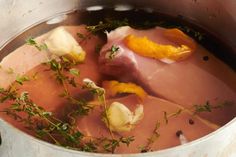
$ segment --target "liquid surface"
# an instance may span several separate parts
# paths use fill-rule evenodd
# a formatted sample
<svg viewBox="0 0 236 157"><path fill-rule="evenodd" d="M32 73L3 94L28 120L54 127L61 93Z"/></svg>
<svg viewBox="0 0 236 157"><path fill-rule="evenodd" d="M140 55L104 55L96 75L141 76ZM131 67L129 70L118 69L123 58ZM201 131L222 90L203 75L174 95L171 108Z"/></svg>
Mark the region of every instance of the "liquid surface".
<svg viewBox="0 0 236 157"><path fill-rule="evenodd" d="M87 55L84 63L74 66L80 70L80 76L76 78L76 82L81 85L84 78L89 78L101 87L104 80L115 79L121 81L133 81L137 83L147 91L149 95L142 103L144 107L144 118L129 132L124 132L114 133L114 138L134 136L135 140L128 146L121 144L113 153L138 153L144 151L153 151L167 148L179 145L181 142L176 133L181 130L188 142L204 136L218 128L218 125L222 126L230 120L235 117L236 113L235 105L226 106L214 109L210 112L201 112L195 115L193 106L205 104L208 99L215 99L210 96L218 95L222 90L221 100L216 99L213 105L226 101L235 101L236 97L236 77L235 72L205 49L199 45L195 53L184 62L177 62L173 64L164 66L164 64L156 60L154 64L152 60L139 56L138 69L144 69L141 73L147 76L147 80L126 79L133 74L128 74L116 75L117 70L112 68L107 69L98 61L102 54L103 50L110 48L112 44L119 44L115 41L107 41L103 34L102 36L92 35L84 41L77 33L85 35L90 33L82 26L66 26L65 28L77 41L85 51ZM25 82L21 85L16 85L20 92L27 91L34 103L44 108L46 111L51 112L58 118L70 123L67 115L77 108L66 99L60 96L64 91L64 87L55 80L55 73L47 66L40 63L48 61L48 57L46 53L38 51L35 47L28 45L23 45L2 60L0 72L0 86L6 88L15 80L17 75L25 75L31 78L36 78ZM101 105L96 106L85 116L76 116L74 120L75 126L85 135L99 138L110 137L109 130L101 119L104 109ZM108 107L114 100L123 103L133 112L136 106L141 100L135 95L122 95L115 98L107 98ZM91 93L78 87L72 87L68 84L68 89L73 97L78 99L83 98L87 101L98 102ZM0 117L29 134L35 135L35 132L26 128L22 123L16 121L11 117L0 111ZM159 122L158 135L152 144L148 144L149 140L152 136L157 122ZM48 33L34 39L41 44L47 37ZM154 35L153 39L158 42L163 41L166 45L170 42L161 36L157 39ZM1 111L10 106L11 100L0 105ZM67 22L73 25L81 23L69 17ZM175 114L181 109L181 113L170 117L166 123L165 113L169 115ZM184 83L190 80L194 83L188 88ZM100 54L96 50L98 45L103 47ZM186 92L184 95L180 95L172 89L178 89L179 93ZM123 71L129 71L129 68L121 66ZM158 81L154 79L156 73L160 76ZM163 28L160 28L155 31L160 34ZM150 68L159 69L161 71L154 71ZM207 92L200 93L194 89ZM206 98L200 100L198 99L206 95ZM9 73L9 69L13 69L13 73ZM171 82L175 78L174 73L178 78ZM104 152L104 150L98 150L98 152ZM120 64L120 62L115 62L115 64ZM207 84L201 84L202 81ZM46 140L53 143L52 140ZM154 72L153 76L149 75ZM148 84L141 83L143 81ZM127 17L132 16L128 14ZM196 76L191 78L192 75Z"/></svg>

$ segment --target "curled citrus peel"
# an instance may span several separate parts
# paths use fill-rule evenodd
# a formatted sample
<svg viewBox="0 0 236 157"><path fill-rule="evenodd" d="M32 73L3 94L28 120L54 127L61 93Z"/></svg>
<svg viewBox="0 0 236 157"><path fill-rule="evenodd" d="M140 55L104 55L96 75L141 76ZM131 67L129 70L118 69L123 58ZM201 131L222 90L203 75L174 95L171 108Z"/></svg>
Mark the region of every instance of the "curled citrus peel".
<svg viewBox="0 0 236 157"><path fill-rule="evenodd" d="M146 98L147 94L141 87L133 83L123 83L116 81L112 80L114 81L104 81L103 84L103 88L105 88L108 95L109 96L114 96L118 94L127 93L135 94L143 100Z"/></svg>
<svg viewBox="0 0 236 157"><path fill-rule="evenodd" d="M190 38L190 37L180 30L176 28L171 28L173 29L166 29L163 33L163 34L167 39L176 43L180 45L182 45L183 44L188 46L193 52L196 48L196 44L194 40Z"/></svg>
<svg viewBox="0 0 236 157"><path fill-rule="evenodd" d="M164 32L164 36L170 40L171 41L176 42L176 43L181 46L176 47L171 45L165 45L156 43L150 40L146 37L138 37L134 35L129 35L124 38L124 41L127 47L134 52L142 56L161 60L164 59L168 59L173 61L177 61L185 59L190 56L195 49L196 45L192 39L186 35L181 31L177 29L169 29L165 31Z"/></svg>

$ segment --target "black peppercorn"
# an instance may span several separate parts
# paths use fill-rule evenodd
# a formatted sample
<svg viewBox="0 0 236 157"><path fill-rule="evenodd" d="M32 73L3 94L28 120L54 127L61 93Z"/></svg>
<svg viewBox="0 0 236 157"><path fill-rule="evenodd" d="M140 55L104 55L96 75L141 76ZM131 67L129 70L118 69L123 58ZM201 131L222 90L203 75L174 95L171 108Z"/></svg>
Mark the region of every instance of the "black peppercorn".
<svg viewBox="0 0 236 157"><path fill-rule="evenodd" d="M194 124L194 121L191 119L189 119L189 124L192 125Z"/></svg>
<svg viewBox="0 0 236 157"><path fill-rule="evenodd" d="M206 61L210 60L209 59L209 57L207 56L203 56L203 60Z"/></svg>
<svg viewBox="0 0 236 157"><path fill-rule="evenodd" d="M178 137L183 134L182 130L178 130L176 133L177 138Z"/></svg>

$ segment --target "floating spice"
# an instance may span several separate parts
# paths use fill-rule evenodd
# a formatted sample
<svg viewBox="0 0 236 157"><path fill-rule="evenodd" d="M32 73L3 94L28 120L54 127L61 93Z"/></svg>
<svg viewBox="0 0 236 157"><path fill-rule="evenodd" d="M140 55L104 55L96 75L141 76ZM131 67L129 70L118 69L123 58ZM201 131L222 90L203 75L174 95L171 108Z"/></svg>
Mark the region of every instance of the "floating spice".
<svg viewBox="0 0 236 157"><path fill-rule="evenodd" d="M209 59L209 56L203 56L203 60L206 61L210 60Z"/></svg>
<svg viewBox="0 0 236 157"><path fill-rule="evenodd" d="M178 130L176 133L177 138L178 137L181 144L182 145L188 143L188 141L186 137L184 135L182 130Z"/></svg>
<svg viewBox="0 0 236 157"><path fill-rule="evenodd" d="M194 124L194 120L193 119L189 119L189 124L192 125Z"/></svg>

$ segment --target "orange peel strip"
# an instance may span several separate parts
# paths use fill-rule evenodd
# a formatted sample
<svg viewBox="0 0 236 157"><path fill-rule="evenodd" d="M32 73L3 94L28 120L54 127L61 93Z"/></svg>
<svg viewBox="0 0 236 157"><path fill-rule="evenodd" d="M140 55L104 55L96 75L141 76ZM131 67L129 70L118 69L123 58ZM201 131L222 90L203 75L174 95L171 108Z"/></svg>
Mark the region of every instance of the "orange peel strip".
<svg viewBox="0 0 236 157"><path fill-rule="evenodd" d="M196 46L195 42L189 37L181 31L177 29L169 29L165 31L164 32L164 36L170 40L175 42L181 46L176 47L171 45L166 45L158 44L150 40L146 37L138 37L134 35L129 35L124 38L124 41L127 47L134 52L142 56L157 59L163 59L165 58L170 59L176 61L185 59L191 55L194 50L195 50Z"/></svg>
<svg viewBox="0 0 236 157"><path fill-rule="evenodd" d="M146 98L147 94L141 87L133 83L123 83L113 80L111 81L103 81L103 87L106 91L109 97L110 96L114 96L118 94L125 93L135 94L143 100Z"/></svg>
<svg viewBox="0 0 236 157"><path fill-rule="evenodd" d="M164 34L164 35L167 39L176 43L180 45L184 45L182 44L186 45L194 51L196 48L196 42L191 38L183 32L180 30L176 28L171 28L173 29L166 29L163 34Z"/></svg>

